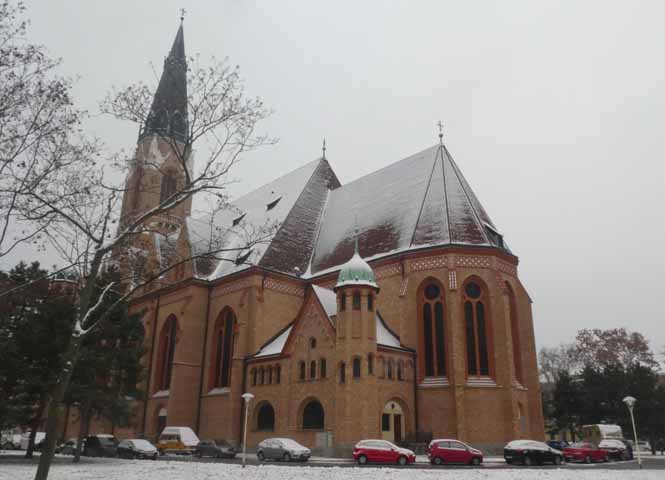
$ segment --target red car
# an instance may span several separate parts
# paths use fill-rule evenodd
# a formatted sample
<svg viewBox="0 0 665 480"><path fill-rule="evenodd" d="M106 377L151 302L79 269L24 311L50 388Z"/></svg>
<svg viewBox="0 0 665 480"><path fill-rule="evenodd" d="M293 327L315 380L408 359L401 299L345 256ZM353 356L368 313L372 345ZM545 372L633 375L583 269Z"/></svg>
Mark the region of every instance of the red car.
<svg viewBox="0 0 665 480"><path fill-rule="evenodd" d="M608 451L599 448L589 442L577 442L563 449L563 453L564 457L567 462L573 462L578 461L586 463L590 463L594 461L598 461L607 462L609 459Z"/></svg>
<svg viewBox="0 0 665 480"><path fill-rule="evenodd" d="M483 455L481 451L473 448L460 441L452 439L437 439L430 442L427 452L428 457L431 464L438 465L445 463L480 465L483 460Z"/></svg>
<svg viewBox="0 0 665 480"><path fill-rule="evenodd" d="M353 458L360 466L369 463L389 463L403 465L415 463L415 454L413 451L399 447L388 441L384 440L362 440L355 445L353 452Z"/></svg>

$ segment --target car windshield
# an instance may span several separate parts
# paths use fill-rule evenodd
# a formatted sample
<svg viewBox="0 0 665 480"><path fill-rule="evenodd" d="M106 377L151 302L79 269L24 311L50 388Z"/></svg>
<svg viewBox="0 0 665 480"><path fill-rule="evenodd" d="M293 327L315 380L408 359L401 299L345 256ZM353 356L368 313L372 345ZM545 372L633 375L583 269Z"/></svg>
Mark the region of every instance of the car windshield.
<svg viewBox="0 0 665 480"><path fill-rule="evenodd" d="M589 443L585 442L577 442L570 445L570 447L575 448L589 448L591 445Z"/></svg>
<svg viewBox="0 0 665 480"><path fill-rule="evenodd" d="M134 446L140 449L147 450L152 450L156 448L151 444L151 443L146 440L142 439L138 439L134 440L131 441L134 445Z"/></svg>
<svg viewBox="0 0 665 480"><path fill-rule="evenodd" d="M104 436L100 436L98 437L100 444L101 444L105 446L114 446L118 444L118 440L114 437L110 436L108 437Z"/></svg>
<svg viewBox="0 0 665 480"><path fill-rule="evenodd" d="M232 446L225 440L221 439L217 440L214 440L214 442L218 447L222 447L227 448Z"/></svg>
<svg viewBox="0 0 665 480"><path fill-rule="evenodd" d="M294 440L286 438L278 438L280 439L276 439L284 448L299 449L304 449L305 447Z"/></svg>

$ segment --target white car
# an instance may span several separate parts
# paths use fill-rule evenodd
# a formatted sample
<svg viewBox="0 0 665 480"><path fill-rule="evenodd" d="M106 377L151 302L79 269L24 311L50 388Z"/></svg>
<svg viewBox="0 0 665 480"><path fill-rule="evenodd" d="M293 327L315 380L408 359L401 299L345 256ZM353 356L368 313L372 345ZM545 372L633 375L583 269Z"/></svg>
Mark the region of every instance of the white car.
<svg viewBox="0 0 665 480"><path fill-rule="evenodd" d="M21 436L20 447L21 450L27 450L29 444L29 440L31 432L27 431ZM40 432L36 432L34 443L35 447L39 445L45 438L46 434L45 432Z"/></svg>

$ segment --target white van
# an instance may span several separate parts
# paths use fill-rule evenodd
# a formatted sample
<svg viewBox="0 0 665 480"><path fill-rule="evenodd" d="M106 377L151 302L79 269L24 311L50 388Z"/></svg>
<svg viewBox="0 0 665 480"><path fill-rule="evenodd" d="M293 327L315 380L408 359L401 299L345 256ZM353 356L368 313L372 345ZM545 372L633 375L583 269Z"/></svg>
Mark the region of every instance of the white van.
<svg viewBox="0 0 665 480"><path fill-rule="evenodd" d="M169 453L182 454L192 454L199 442L199 438L190 427L166 427L160 435L156 446L160 453L161 454Z"/></svg>

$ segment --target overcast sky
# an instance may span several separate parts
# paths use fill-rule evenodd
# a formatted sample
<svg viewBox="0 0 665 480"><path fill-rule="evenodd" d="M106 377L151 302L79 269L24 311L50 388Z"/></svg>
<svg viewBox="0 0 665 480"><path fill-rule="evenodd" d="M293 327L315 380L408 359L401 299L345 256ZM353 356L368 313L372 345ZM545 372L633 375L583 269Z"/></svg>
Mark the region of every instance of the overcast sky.
<svg viewBox="0 0 665 480"><path fill-rule="evenodd" d="M665 2L629 1L510 2L384 1L115 0L111 2L83 0L28 0L31 38L48 46L52 53L64 59L64 72L79 77L75 92L81 105L93 111L110 88L141 80L155 82L179 24L179 7L186 6L185 39L188 54L223 57L240 66L250 94L261 96L276 112L265 124L266 131L280 138L280 144L247 157L236 171L235 195L250 190L319 156L322 138L327 137L329 160L343 184L435 144L437 120L445 123L445 143L488 212L520 260L519 276L533 298L537 348L572 340L579 327L626 327L645 333L656 350L665 345L664 285L665 271L665 165L665 44L663 33ZM87 127L106 141L110 150L132 149L136 139L136 127L97 117Z"/></svg>

